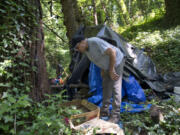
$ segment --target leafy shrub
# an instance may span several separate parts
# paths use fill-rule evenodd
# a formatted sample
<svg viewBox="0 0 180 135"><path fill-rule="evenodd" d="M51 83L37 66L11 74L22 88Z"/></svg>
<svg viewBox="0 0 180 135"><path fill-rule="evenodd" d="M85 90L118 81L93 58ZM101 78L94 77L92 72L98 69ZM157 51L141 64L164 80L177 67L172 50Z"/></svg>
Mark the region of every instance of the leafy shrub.
<svg viewBox="0 0 180 135"><path fill-rule="evenodd" d="M71 134L72 132L68 125L68 120L67 118L78 110L74 110L73 108L64 107L64 108L60 107L60 103L64 102L62 94L52 95L47 95L48 97L49 98L41 103L34 102L30 99L28 95L22 95L17 98L16 98L11 94L7 92L4 92L0 101L0 129L1 133L5 134L9 134L30 135L35 134L42 135L67 134Z"/></svg>
<svg viewBox="0 0 180 135"><path fill-rule="evenodd" d="M164 73L165 72L176 72L180 71L180 58L179 60L180 52L180 26L178 26L171 28L163 28L163 26L161 22L161 19L156 19L151 21L144 24L140 25L133 26L126 31L121 34L127 39L129 39L130 43L138 47L139 48L144 49L144 52L148 54L153 60L157 66L157 70Z"/></svg>
<svg viewBox="0 0 180 135"><path fill-rule="evenodd" d="M180 107L180 104L178 104L175 102L174 101L173 96L170 100L166 101L161 101L157 99L149 101L150 104L156 105L161 108L164 117L164 121L162 121L158 123L153 122L150 116L150 112L149 111L143 112L145 113L132 114L128 113L130 114L125 113L124 115L122 112L121 116L121 119L123 123L125 134L128 135L142 134L149 135L166 135L170 134L175 135L179 135L180 133L180 127L179 129L180 121L179 114L180 114L177 109Z"/></svg>

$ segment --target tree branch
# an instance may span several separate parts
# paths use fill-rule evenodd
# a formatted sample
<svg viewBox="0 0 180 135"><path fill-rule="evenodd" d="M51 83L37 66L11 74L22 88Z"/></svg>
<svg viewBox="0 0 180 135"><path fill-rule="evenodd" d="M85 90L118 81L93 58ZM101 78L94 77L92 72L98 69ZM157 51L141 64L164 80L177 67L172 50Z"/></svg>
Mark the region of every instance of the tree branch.
<svg viewBox="0 0 180 135"><path fill-rule="evenodd" d="M68 43L63 39L63 38L59 36L56 32L47 25L44 23L42 24L48 29L55 35L62 40L62 42Z"/></svg>

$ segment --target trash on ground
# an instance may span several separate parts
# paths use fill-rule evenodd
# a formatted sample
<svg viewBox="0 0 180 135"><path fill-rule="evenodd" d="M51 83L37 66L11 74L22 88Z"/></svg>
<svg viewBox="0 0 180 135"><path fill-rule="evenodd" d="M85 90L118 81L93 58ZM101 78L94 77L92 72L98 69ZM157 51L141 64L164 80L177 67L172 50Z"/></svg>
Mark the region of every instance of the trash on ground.
<svg viewBox="0 0 180 135"><path fill-rule="evenodd" d="M91 103L86 100L81 100L77 99L72 101L64 103L60 106L65 106L75 110L79 110L68 118L68 123L69 123L71 128L82 133L84 135L92 135L93 133L102 134L106 133L111 134L120 135L124 135L124 133L122 129L120 128L118 124L111 123L101 119L99 119L100 109L99 107L94 104Z"/></svg>
<svg viewBox="0 0 180 135"><path fill-rule="evenodd" d="M101 134L107 134L120 135L124 135L124 133L122 129L120 128L118 124L116 124L109 122L103 120L98 118L95 118L82 124L73 128L73 129L78 131L84 135L89 135L96 134L100 135Z"/></svg>

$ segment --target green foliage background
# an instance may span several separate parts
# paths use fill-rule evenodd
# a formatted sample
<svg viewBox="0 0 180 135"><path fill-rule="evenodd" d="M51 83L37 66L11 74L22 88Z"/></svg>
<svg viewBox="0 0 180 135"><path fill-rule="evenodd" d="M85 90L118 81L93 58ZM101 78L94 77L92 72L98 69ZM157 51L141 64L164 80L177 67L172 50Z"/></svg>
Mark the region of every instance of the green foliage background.
<svg viewBox="0 0 180 135"><path fill-rule="evenodd" d="M65 69L66 72L68 72L68 66L70 62L69 46L68 43L69 42L66 36L66 29L63 23L63 15L61 12L61 7L60 3L56 1L52 1L52 9L50 8L51 4L50 2L49 4L49 0L44 0L40 2L42 2L42 6L44 15L43 16L45 40L46 59L47 61L47 70L49 74L49 78L55 78L56 76L56 68L58 64L62 64L62 65Z"/></svg>
<svg viewBox="0 0 180 135"><path fill-rule="evenodd" d="M34 102L29 96L32 87L30 81L31 77L30 72L36 72L36 67L31 67L30 60L29 44L31 44L31 28L38 25L36 21L35 9L32 5L30 1L26 0L17 1L7 0L0 2L0 29L0 111L0 133L5 134L15 134L30 135L35 134L42 135L59 134L57 133L68 134L74 134L65 123L64 118L72 114L74 110L67 108L60 108L59 105L64 102L62 93L55 95L47 95L49 98L41 103ZM105 0L103 1L106 6L106 13L103 9L102 2L101 0L97 0L96 4L99 24L103 24L107 18L107 25L117 32L121 34L132 44L140 48L144 48L146 54L150 56L156 64L158 71L163 72L161 73L180 71L180 26L168 28L163 21L164 13L164 0L134 0L131 6L131 11L128 7L127 9L129 13L130 20L125 20L129 23L123 24L121 18L123 15L115 0ZM67 72L70 59L68 40L66 36L66 29L63 23L64 19L62 14L60 2L55 0L42 0L41 3L43 10L43 16L45 40L47 67L50 79L56 77L56 68L57 64L61 63ZM173 133L174 135L179 134L179 115L177 110L180 106L172 100L168 102L161 102L157 99L147 102L161 106L164 110L165 116L165 122L157 124L154 124L151 120L148 112L141 114L121 114L125 127L125 133L132 134L132 129L145 129L150 134L164 134ZM90 0L78 0L78 4L85 19L85 25L94 25L92 4ZM18 57L17 54L24 46L23 57ZM124 4L128 5L131 0L126 0Z"/></svg>
<svg viewBox="0 0 180 135"><path fill-rule="evenodd" d="M32 134L45 135L56 134L60 133L71 134L72 131L64 123L64 115L70 116L68 114L71 110L59 108L59 104L63 103L63 99L62 93L52 96L46 95L50 97L41 103L36 102L32 100L29 96L32 86L30 81L31 77L31 72L36 72L36 67L31 67L31 59L29 50L29 46L32 42L33 34L31 29L37 26L36 17L35 11L38 10L32 5L35 3L26 0L16 1L7 0L0 3L0 25L0 34L0 97L0 134L7 135L13 134L24 135L34 135ZM22 51L22 55L17 55L22 48L24 48ZM63 110L67 110L67 114L65 111Z"/></svg>

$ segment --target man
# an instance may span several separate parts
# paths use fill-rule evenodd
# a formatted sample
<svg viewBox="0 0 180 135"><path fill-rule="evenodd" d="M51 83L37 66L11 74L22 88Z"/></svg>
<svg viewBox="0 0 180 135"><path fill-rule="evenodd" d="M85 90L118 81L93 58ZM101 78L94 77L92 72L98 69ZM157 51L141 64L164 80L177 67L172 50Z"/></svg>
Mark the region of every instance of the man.
<svg viewBox="0 0 180 135"><path fill-rule="evenodd" d="M103 102L100 113L100 116L109 116L109 110L110 100L113 93L113 104L112 102L113 109L110 116L109 122L117 123L119 121L120 115L121 96L122 78L123 69L124 61L124 56L120 49L97 37L94 37L85 39L84 36L75 36L72 40L72 44L74 47L74 49L80 52L85 54L89 59L91 61L95 64L100 68L102 72L103 84Z"/></svg>

